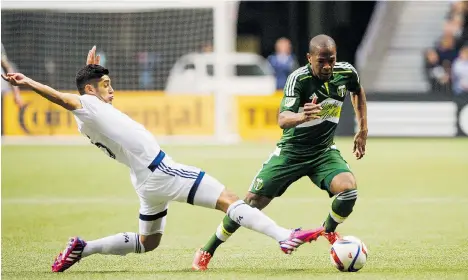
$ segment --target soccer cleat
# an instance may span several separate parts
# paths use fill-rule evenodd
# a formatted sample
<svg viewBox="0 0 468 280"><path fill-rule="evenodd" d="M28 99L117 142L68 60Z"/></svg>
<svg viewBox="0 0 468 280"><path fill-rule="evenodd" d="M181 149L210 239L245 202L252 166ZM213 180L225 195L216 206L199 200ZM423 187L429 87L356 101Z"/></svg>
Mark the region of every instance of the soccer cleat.
<svg viewBox="0 0 468 280"><path fill-rule="evenodd" d="M333 245L334 244L336 240L341 239L341 236L336 232L328 232L330 233L323 232L322 235L323 236L328 240L331 245Z"/></svg>
<svg viewBox="0 0 468 280"><path fill-rule="evenodd" d="M303 244L307 242L315 241L324 231L324 227L319 227L319 228L312 230L301 230L300 228L293 230L289 239L282 241L279 242L281 250L286 254L290 254Z"/></svg>
<svg viewBox="0 0 468 280"><path fill-rule="evenodd" d="M72 237L69 241L65 250L58 255L55 260L52 266L52 272L62 272L66 270L76 263L80 261L82 257L82 253L86 245L86 242L78 237Z"/></svg>
<svg viewBox="0 0 468 280"><path fill-rule="evenodd" d="M196 252L192 265L192 270L199 271L203 271L207 269L208 267L208 265L212 257L210 253L205 251L204 252L201 248Z"/></svg>

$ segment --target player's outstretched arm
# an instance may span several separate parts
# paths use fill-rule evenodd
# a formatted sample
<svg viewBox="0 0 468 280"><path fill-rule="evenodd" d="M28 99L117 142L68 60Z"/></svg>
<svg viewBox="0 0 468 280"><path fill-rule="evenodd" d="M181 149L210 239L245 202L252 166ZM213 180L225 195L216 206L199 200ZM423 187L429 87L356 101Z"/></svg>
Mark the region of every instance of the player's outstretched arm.
<svg viewBox="0 0 468 280"><path fill-rule="evenodd" d="M357 159L361 159L365 154L366 143L368 131L367 122L367 111L366 96L363 87L360 87L358 91L352 93L351 100L353 105L357 120L359 129L355 136L354 141L354 145L353 152Z"/></svg>
<svg viewBox="0 0 468 280"><path fill-rule="evenodd" d="M82 108L82 106L78 96L74 94L60 92L48 86L35 81L31 79L20 73L7 73L7 75L2 74L2 78L14 86L24 86L34 90L34 91L50 101L68 110L73 110Z"/></svg>

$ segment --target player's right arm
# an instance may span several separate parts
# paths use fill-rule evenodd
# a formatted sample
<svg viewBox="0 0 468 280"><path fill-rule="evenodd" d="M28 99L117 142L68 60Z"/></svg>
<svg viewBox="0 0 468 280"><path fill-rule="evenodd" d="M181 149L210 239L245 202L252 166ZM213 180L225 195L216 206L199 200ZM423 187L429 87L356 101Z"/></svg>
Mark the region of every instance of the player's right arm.
<svg viewBox="0 0 468 280"><path fill-rule="evenodd" d="M293 72L288 78L284 90L284 94L283 98L281 102L280 111L278 119L278 124L281 129L285 129L295 127L305 122L316 119L320 118L317 114L322 110L321 106L313 101L309 103L305 103L302 112L299 112L301 102L302 90L301 83L297 81L299 77Z"/></svg>
<svg viewBox="0 0 468 280"><path fill-rule="evenodd" d="M1 52L1 66L4 72L5 73L14 72L12 65L7 56L4 48L2 43ZM19 88L16 86L12 86L12 89L15 103L20 107L22 107L24 103L23 102L21 97Z"/></svg>
<svg viewBox="0 0 468 280"><path fill-rule="evenodd" d="M74 110L82 108L82 106L78 95L67 93L63 93L56 90L46 85L40 83L31 79L20 73L7 73L7 75L2 74L2 78L14 86L23 86L27 87L31 89L45 98L54 103L68 110Z"/></svg>

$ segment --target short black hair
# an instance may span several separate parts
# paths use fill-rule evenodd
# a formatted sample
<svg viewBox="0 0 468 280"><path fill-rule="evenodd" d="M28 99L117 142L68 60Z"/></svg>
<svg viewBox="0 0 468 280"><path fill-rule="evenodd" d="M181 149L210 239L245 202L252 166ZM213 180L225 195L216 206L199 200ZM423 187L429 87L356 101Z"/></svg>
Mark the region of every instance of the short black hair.
<svg viewBox="0 0 468 280"><path fill-rule="evenodd" d="M95 64L89 64L79 70L76 75L76 85L78 90L81 95L85 95L85 86L90 83L94 80L99 80L102 76L107 75L109 75L109 70L105 68L102 66Z"/></svg>
<svg viewBox="0 0 468 280"><path fill-rule="evenodd" d="M333 47L336 48L336 44L334 40L329 36L324 34L320 34L312 38L309 43L309 50L310 54L314 54L316 50L321 48L324 47L329 48Z"/></svg>

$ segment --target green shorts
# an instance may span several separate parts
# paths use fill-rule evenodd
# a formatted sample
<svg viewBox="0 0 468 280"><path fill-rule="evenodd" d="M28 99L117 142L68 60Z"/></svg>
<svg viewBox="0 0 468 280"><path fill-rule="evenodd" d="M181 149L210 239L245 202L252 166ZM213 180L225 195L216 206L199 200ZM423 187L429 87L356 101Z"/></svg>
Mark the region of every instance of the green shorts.
<svg viewBox="0 0 468 280"><path fill-rule="evenodd" d="M323 190L327 191L330 197L334 196L330 191L330 185L332 180L337 174L345 172L351 172L348 164L342 157L339 150L335 149L330 149L309 160L298 160L292 159L278 147L267 161L263 164L262 168L253 180L249 190L252 193L272 198L281 196L291 184L304 176L308 176L312 182Z"/></svg>

